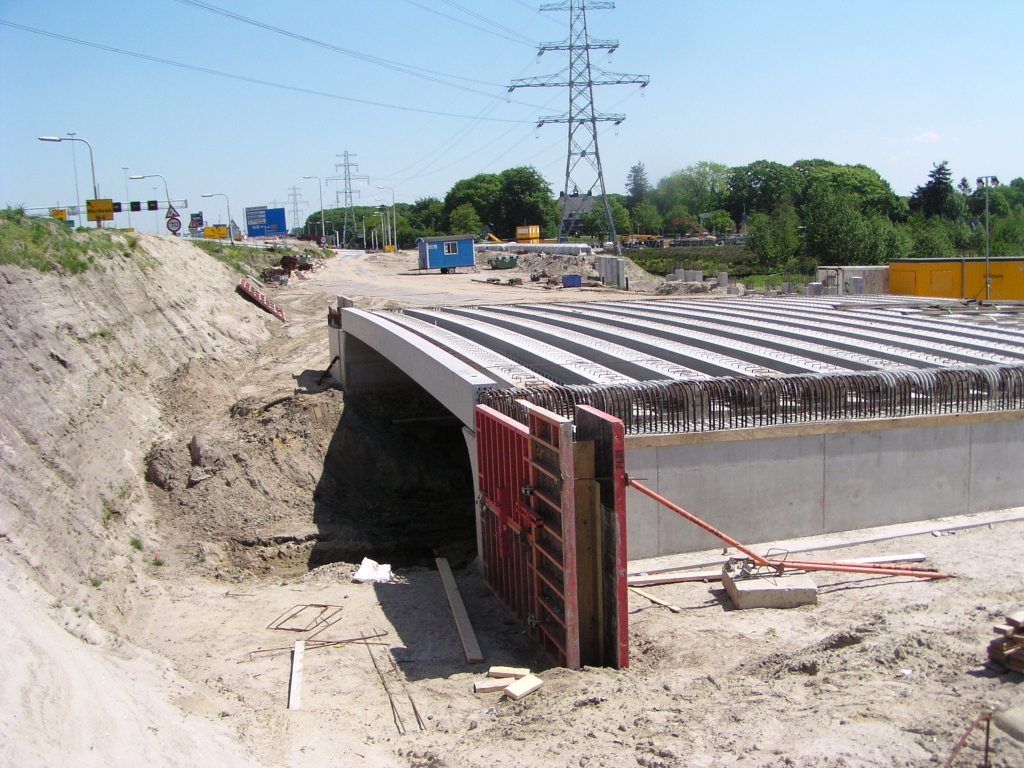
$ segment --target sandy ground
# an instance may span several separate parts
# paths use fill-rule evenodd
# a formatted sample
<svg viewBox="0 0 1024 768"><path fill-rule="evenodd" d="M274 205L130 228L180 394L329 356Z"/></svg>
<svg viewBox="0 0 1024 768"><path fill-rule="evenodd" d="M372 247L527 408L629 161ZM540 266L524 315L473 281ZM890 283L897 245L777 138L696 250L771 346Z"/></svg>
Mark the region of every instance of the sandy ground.
<svg viewBox="0 0 1024 768"><path fill-rule="evenodd" d="M339 562L310 570L323 465L342 438L355 444L346 460L353 476L377 471L397 485L403 478L360 442L360 424L346 426L342 393L315 380L328 362L324 314L340 292L361 306L626 297L621 291L494 286L479 282L488 272L406 277L416 257L342 254L308 280L273 291L290 318L285 324L258 315L212 267L202 285L223 301L203 311L211 320L175 343L184 345L149 377L111 376L109 389L139 401L135 441L120 459L128 491L110 525L97 523L104 507L82 490L73 503L93 505L80 536L96 553L76 555L71 534L56 555L45 549L47 482L30 496L28 445L44 468L55 460L42 435L24 441L26 425L4 432L5 483L22 482L0 509L0 601L0 764L366 766L925 766L943 762L967 724L988 707L1023 703L1022 677L985 667L985 647L1003 613L1024 607L1023 522L887 541L825 552L828 559L920 551L932 566L960 574L945 582L816 573L820 604L786 611L734 611L718 584L682 584L648 588L684 610L677 614L630 594L630 669L553 670L490 595L474 565L455 574L487 662L531 667L546 681L543 689L519 703L471 691L484 669L466 663L436 570L402 566L388 585L353 584L354 566ZM384 632L376 645L346 644L306 651L301 710L287 710L289 652L249 656L253 649L287 648L310 633L267 629L275 618L298 604L339 605L338 621L320 636L341 641ZM993 766L1024 766L1024 746L995 733ZM102 468L81 458L60 464L78 483L110 484ZM401 733L372 659L389 678L406 733ZM41 368L49 351L69 360L38 322ZM980 765L980 737L974 736L957 765ZM189 298L181 296L159 314L173 325ZM188 444L196 434L206 436L202 461L193 462ZM141 480L151 465L162 472L162 485ZM419 731L406 689L425 719ZM253 410L283 396L290 399L262 413ZM12 361L27 345L20 341L5 352ZM143 538L141 551L127 545L133 532ZM88 572L102 575L96 587L85 581ZM248 329L230 344L234 327ZM84 456L97 444L82 441Z"/></svg>

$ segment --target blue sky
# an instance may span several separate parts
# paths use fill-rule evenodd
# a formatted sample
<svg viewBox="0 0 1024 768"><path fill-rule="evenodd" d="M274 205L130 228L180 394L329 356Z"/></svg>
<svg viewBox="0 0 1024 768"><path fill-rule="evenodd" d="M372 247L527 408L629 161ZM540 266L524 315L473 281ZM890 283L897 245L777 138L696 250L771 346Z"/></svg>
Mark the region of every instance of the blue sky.
<svg viewBox="0 0 1024 768"><path fill-rule="evenodd" d="M0 205L44 206L76 202L71 145L38 142L36 136L75 133L93 143L100 194L119 201L164 198L160 179L125 182L125 173L166 175L171 195L214 220L225 218L224 198L200 199L202 192L227 193L236 222L245 206L286 203L290 186L300 187L306 215L320 208L317 182L302 176L321 175L325 206L336 201L336 155L348 149L371 180L357 185L364 203L391 196L376 185L393 186L399 201L443 195L458 178L533 163L559 191L563 183L566 145L564 126L535 127L536 117L564 111L568 95L561 89L516 90L508 103L504 87L511 79L553 73L565 66L565 54L537 55L532 42L564 39L568 13L539 13L531 0L395 0L285 3L260 0L210 0L209 4L287 32L417 69L417 77L231 19L177 0L48 0L0 0L0 20L124 51L325 94L297 92L135 58L0 25ZM1024 3L1017 0L796 1L618 0L616 9L589 13L590 34L621 43L611 62L597 51L593 63L611 71L651 75L644 95L634 85L598 89L597 109L627 114L625 124L602 131L601 148L609 191L622 192L629 166L643 160L652 180L702 159L737 165L763 158L785 163L812 157L873 166L903 195L924 181L933 163L947 159L956 178L995 174L1005 181L1024 174L1024 57L1021 53ZM79 197L91 197L87 151L77 144ZM151 231L163 220L141 212L131 224ZM410 111L334 98L343 97L422 110Z"/></svg>

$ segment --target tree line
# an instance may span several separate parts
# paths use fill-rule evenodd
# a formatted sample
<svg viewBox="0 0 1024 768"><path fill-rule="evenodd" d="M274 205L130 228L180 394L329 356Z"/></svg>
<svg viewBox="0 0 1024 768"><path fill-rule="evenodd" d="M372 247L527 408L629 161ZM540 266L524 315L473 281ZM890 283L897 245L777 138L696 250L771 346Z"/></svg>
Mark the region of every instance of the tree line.
<svg viewBox="0 0 1024 768"><path fill-rule="evenodd" d="M818 264L883 264L895 258L954 256L985 252L985 188L962 178L956 185L947 161L935 164L928 177L910 196L900 197L875 170L865 165L841 165L824 159L801 160L789 165L763 160L733 168L714 162L701 162L662 178L656 186L649 183L643 163L635 164L628 174L626 203L633 231L654 234L688 232L703 222L703 226L721 234L746 224L747 244L768 271L808 273ZM1008 184L989 187L992 255L1024 255L1024 178L1015 178Z"/></svg>
<svg viewBox="0 0 1024 768"><path fill-rule="evenodd" d="M656 185L650 183L642 161L631 168L626 180L626 195L608 195L617 233L684 235L704 227L720 235L745 229L748 245L766 271L808 273L818 264L883 264L895 258L951 256L985 252L985 189L962 178L956 185L947 162L938 163L910 196L900 197L877 171L863 164L845 165L814 158L786 165L763 159L737 168L705 160L663 177ZM557 235L560 209L549 182L532 166L519 166L497 173L482 173L456 182L442 199L432 196L395 206L399 247L412 248L419 236L492 232L501 239L514 239L517 225L539 224L543 238ZM1024 177L989 188L992 255L1024 255ZM597 237L603 234L601 200L594 197L594 213L582 215L583 233ZM376 207L357 208L357 231L349 234L349 245L360 245L361 219L365 215L369 230L378 220ZM329 231L342 229L343 209L325 210ZM308 226L319 225L318 214L309 216Z"/></svg>

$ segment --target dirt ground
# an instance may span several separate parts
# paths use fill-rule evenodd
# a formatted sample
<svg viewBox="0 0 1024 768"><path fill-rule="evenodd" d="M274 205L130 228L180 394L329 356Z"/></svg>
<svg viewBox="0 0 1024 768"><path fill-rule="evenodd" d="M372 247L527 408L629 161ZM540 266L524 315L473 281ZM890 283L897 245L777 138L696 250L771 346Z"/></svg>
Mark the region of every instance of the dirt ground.
<svg viewBox="0 0 1024 768"><path fill-rule="evenodd" d="M145 237L163 281L182 281L180 296L140 296L138 305L81 308L96 285L5 272L4 411L28 414L4 421L0 557L4 609L0 617L0 764L352 766L918 766L942 764L965 727L983 710L1023 703L1022 676L986 667L985 648L1003 614L1024 607L1024 523L1014 522L829 550L828 559L922 551L930 566L960 574L948 582L816 573L820 604L784 611L734 611L718 584L694 583L647 588L683 610L677 614L630 593L630 668L554 670L490 595L473 560L471 483L460 436L427 402L350 401L321 374L328 364L325 313L341 293L363 306L630 297L622 291L488 285L489 269L450 275L409 275L416 256L342 253L312 277L272 291L289 316L286 324L264 314L233 291L235 277L165 238ZM381 645L347 644L306 650L301 710L288 711L288 650L249 656L253 650L282 648L312 633L267 629L294 605L336 605L338 620L317 639L350 640L372 635ZM451 558L486 664L467 665L433 559L435 553ZM518 703L471 689L491 664L528 666L546 681L542 690ZM156 303L149 340L160 354L89 328L67 329L101 315L138 317L148 303ZM396 577L388 584L354 584L350 578L363 554L396 564ZM993 730L993 766L1024 767L1024 746ZM28 312L33 297L53 315L54 296L65 296L65 324ZM981 738L974 735L957 766L980 765ZM22 380L57 382L37 389L37 406L24 401ZM392 685L401 731L374 661ZM419 730L409 697L424 716Z"/></svg>

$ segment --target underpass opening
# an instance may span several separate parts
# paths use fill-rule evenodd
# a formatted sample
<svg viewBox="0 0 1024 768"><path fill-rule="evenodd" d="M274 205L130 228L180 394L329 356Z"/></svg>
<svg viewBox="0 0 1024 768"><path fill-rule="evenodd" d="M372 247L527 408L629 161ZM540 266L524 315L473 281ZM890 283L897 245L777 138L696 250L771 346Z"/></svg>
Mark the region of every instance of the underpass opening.
<svg viewBox="0 0 1024 768"><path fill-rule="evenodd" d="M472 468L460 420L410 378L408 384L346 394L343 412L324 459L323 471L314 493L313 521L321 535L307 561L310 569L335 562L359 563L364 556L400 567L418 566L433 567L435 556L447 557L453 565L464 566L476 556Z"/></svg>

